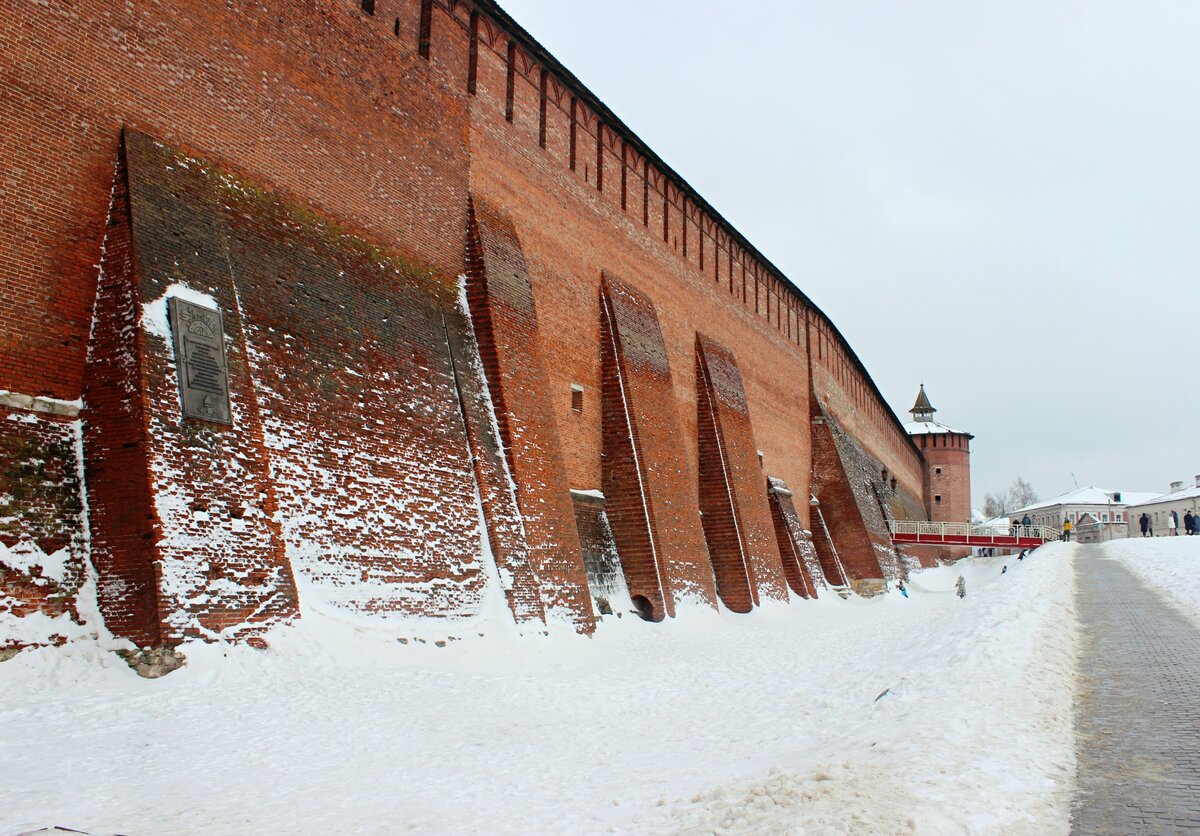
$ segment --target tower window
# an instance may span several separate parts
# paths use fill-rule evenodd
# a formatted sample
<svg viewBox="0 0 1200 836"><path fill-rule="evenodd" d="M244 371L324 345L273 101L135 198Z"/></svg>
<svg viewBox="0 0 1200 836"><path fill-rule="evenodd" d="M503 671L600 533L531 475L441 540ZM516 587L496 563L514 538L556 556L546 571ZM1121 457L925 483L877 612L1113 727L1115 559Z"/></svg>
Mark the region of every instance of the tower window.
<svg viewBox="0 0 1200 836"><path fill-rule="evenodd" d="M363 11L369 15L374 15L375 11L375 0L362 0L361 5Z"/></svg>
<svg viewBox="0 0 1200 836"><path fill-rule="evenodd" d="M936 504L940 504L942 500L942 496L940 495L935 495L934 499Z"/></svg>
<svg viewBox="0 0 1200 836"><path fill-rule="evenodd" d="M572 384L571 389L571 408L574 413L582 413L584 405L584 387L577 384Z"/></svg>
<svg viewBox="0 0 1200 836"><path fill-rule="evenodd" d="M942 472L942 468L940 467L935 467L935 475L941 476Z"/></svg>

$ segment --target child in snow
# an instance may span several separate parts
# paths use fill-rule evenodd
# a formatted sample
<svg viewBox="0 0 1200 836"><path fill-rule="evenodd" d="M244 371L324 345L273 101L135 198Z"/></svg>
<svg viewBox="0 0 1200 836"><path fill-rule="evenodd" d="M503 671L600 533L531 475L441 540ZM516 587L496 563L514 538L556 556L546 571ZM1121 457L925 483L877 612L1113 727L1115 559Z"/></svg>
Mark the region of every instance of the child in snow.
<svg viewBox="0 0 1200 836"><path fill-rule="evenodd" d="M898 589L901 594L906 598L908 598L908 592L902 580L898 584Z"/></svg>

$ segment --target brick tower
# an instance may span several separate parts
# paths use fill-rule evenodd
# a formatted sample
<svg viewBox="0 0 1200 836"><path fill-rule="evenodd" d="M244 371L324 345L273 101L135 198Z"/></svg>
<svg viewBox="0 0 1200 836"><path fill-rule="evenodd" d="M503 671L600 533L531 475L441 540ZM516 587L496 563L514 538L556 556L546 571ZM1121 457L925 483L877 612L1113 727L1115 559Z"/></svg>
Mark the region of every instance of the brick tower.
<svg viewBox="0 0 1200 836"><path fill-rule="evenodd" d="M937 410L932 406L922 383L915 404L910 410L914 420L906 425L906 429L920 449L924 459L924 500L927 517L931 522L970 522L971 517L969 444L974 435L964 431L957 430L935 421L932 416ZM933 549L938 559L955 559L971 554L968 547Z"/></svg>

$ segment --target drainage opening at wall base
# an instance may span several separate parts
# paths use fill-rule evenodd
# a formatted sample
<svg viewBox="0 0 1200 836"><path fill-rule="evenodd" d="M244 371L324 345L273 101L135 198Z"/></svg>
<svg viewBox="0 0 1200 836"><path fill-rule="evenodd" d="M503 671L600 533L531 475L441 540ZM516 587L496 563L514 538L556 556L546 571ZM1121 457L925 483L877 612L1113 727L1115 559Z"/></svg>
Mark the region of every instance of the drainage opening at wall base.
<svg viewBox="0 0 1200 836"><path fill-rule="evenodd" d="M647 621L655 621L654 615L653 606L648 598L643 595L633 595L631 599L638 616Z"/></svg>

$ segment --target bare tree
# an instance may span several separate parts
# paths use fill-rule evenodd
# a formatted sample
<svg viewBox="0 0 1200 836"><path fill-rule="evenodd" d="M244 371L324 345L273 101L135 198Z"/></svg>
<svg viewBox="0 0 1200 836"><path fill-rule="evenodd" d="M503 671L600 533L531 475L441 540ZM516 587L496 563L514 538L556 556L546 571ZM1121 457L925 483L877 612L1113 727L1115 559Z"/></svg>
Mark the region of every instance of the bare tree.
<svg viewBox="0 0 1200 836"><path fill-rule="evenodd" d="M992 519L1007 515L1006 499L1005 495L1008 491L1002 491L999 496L989 493L985 494L982 511L983 515L988 519Z"/></svg>
<svg viewBox="0 0 1200 836"><path fill-rule="evenodd" d="M989 493L985 494L982 512L990 519L1008 515L1017 510L1034 503L1040 498L1029 482L1019 476L1014 481L1011 486L996 493Z"/></svg>
<svg viewBox="0 0 1200 836"><path fill-rule="evenodd" d="M1014 481L1012 485L1009 489L1013 502L1013 510L1027 506L1036 503L1040 498L1029 482L1018 476Z"/></svg>

